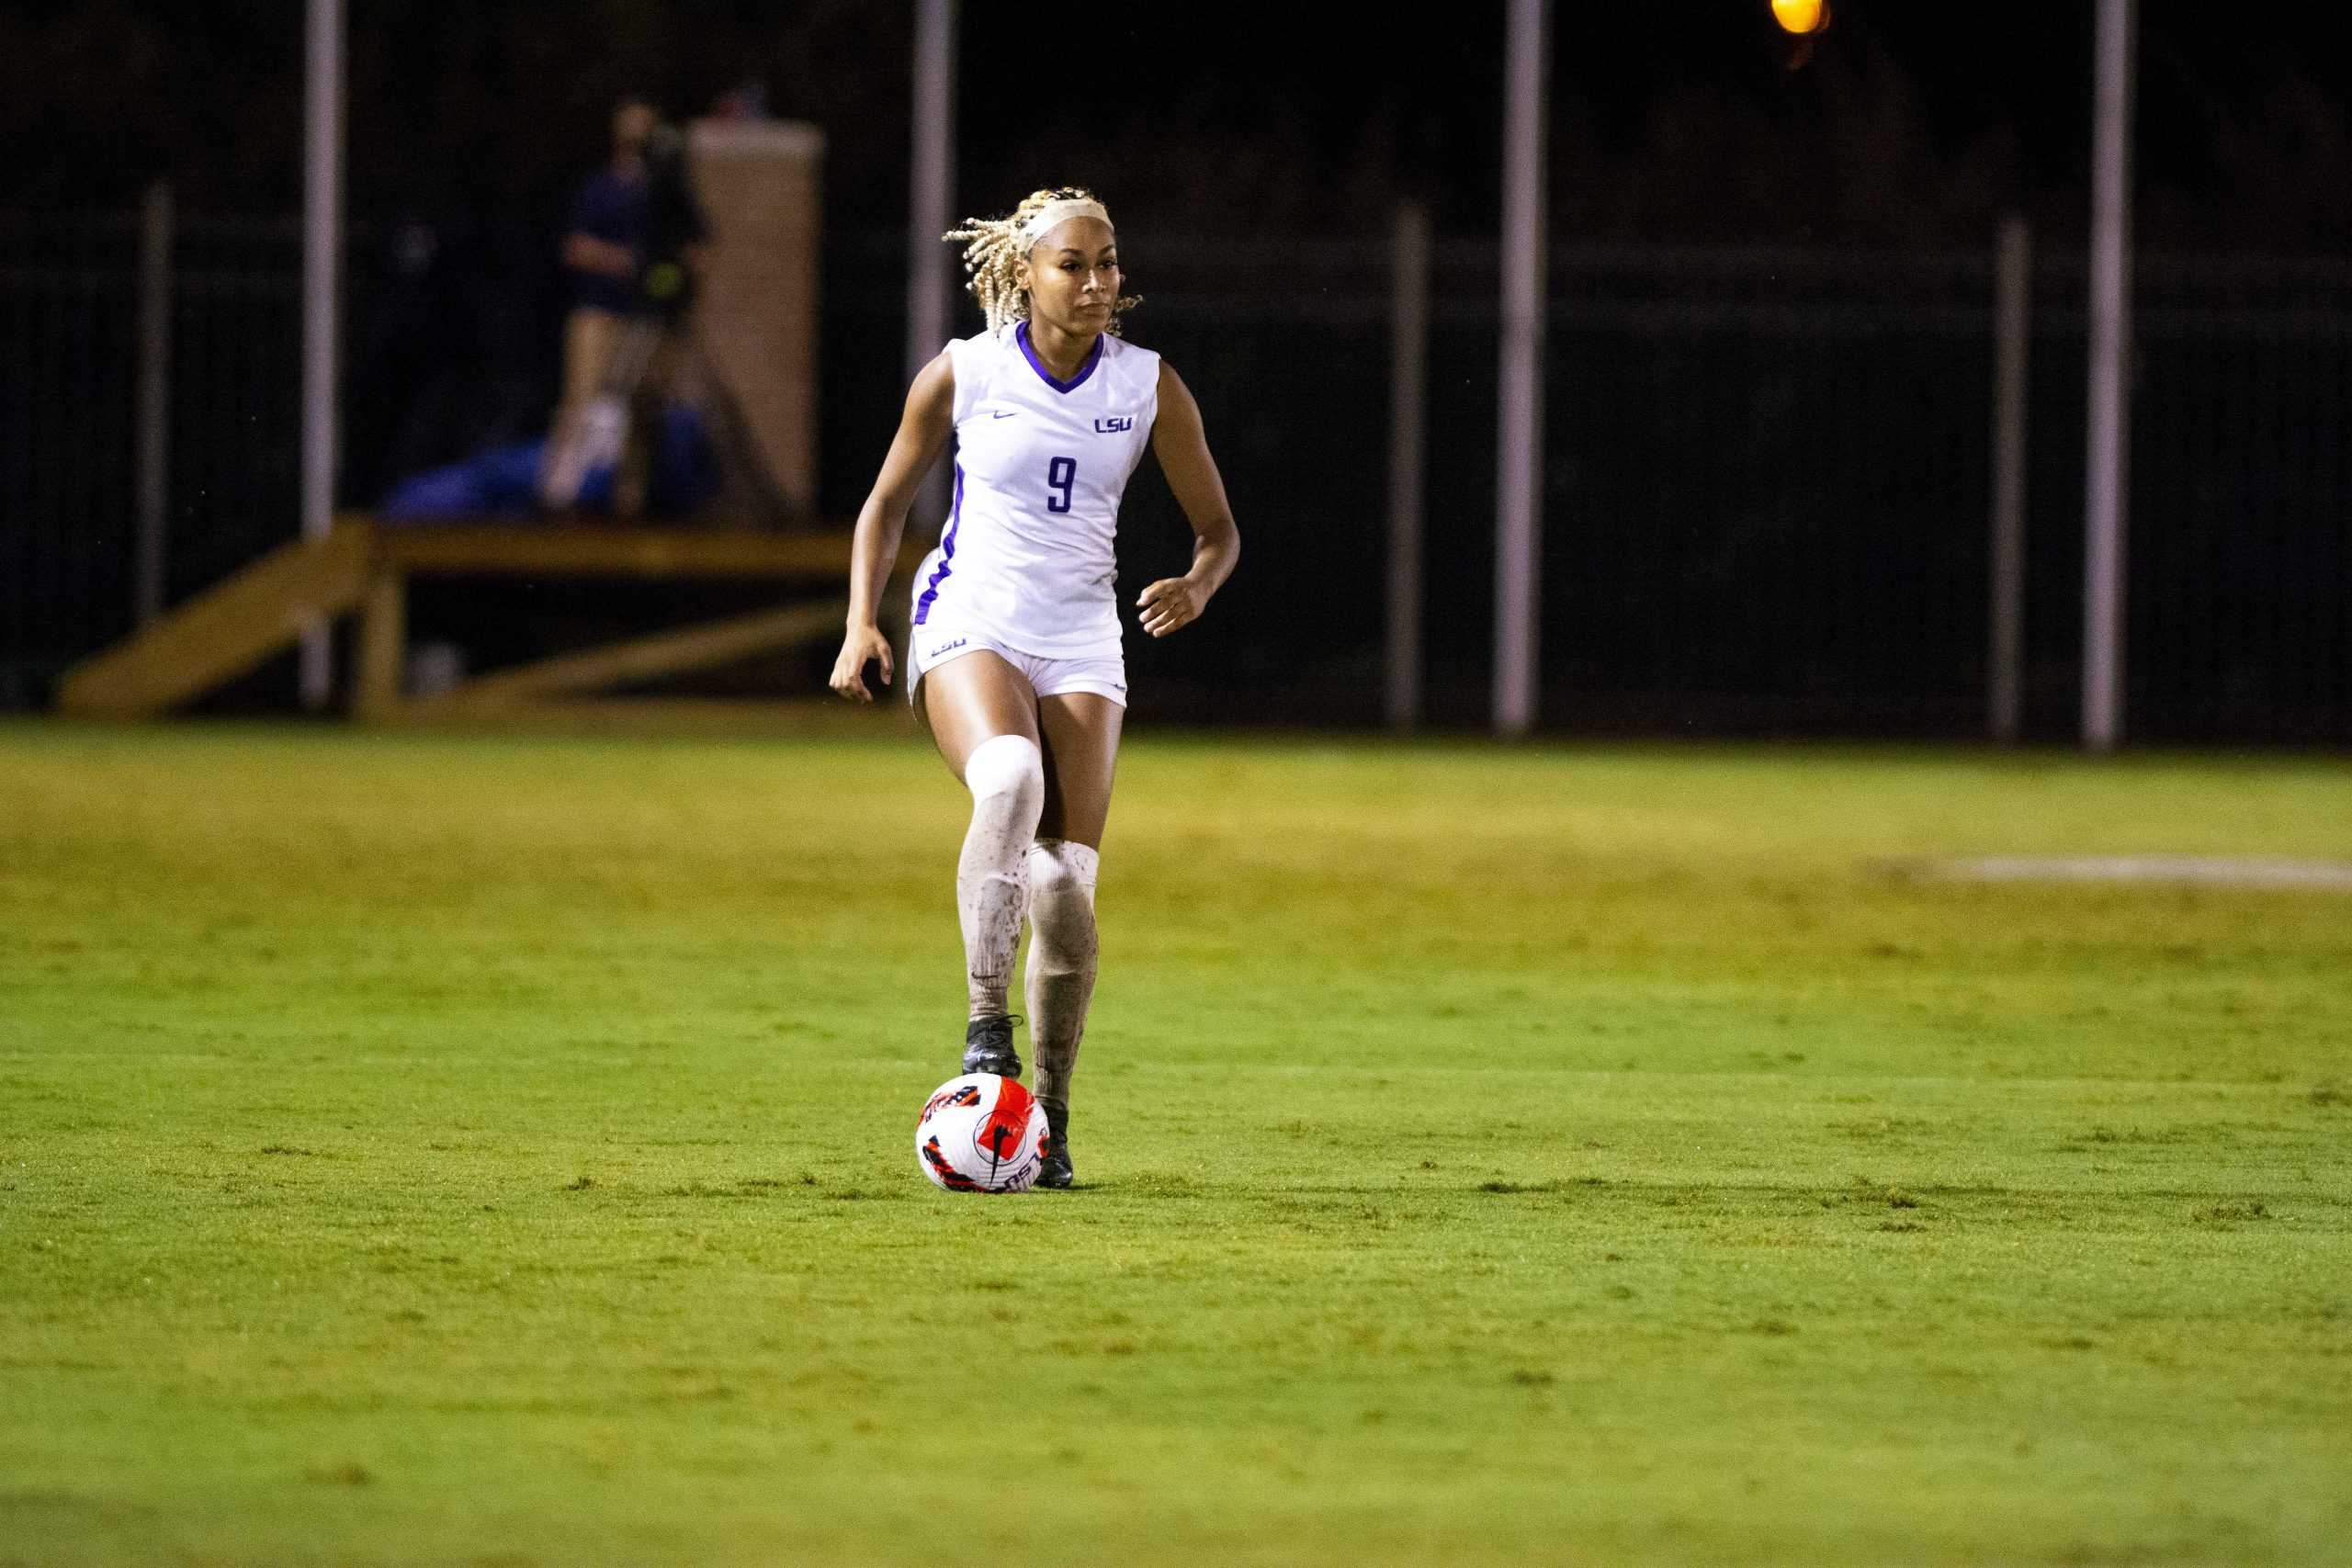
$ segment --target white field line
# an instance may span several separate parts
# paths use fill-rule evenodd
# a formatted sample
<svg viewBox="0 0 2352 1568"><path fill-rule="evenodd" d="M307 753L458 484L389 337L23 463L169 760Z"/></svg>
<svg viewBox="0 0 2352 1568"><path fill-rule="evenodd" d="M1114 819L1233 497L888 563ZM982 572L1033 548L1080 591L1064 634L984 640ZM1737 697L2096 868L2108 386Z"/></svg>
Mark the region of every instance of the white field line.
<svg viewBox="0 0 2352 1568"><path fill-rule="evenodd" d="M2243 888L2317 889L2352 892L2352 861L2278 858L2177 855L2128 855L2124 856L2003 856L1889 862L1883 868L1896 874L1947 881L2172 884Z"/></svg>

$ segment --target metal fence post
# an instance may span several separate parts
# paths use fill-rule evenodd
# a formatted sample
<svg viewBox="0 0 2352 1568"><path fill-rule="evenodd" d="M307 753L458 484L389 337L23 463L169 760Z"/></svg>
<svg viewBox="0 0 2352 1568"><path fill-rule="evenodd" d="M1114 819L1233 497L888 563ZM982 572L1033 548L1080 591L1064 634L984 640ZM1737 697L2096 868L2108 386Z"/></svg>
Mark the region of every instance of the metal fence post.
<svg viewBox="0 0 2352 1568"><path fill-rule="evenodd" d="M141 207L139 257L138 372L135 392L134 457L136 519L132 609L135 626L143 629L162 615L166 587L175 211L174 194L169 181L158 180L148 186Z"/></svg>
<svg viewBox="0 0 2352 1568"><path fill-rule="evenodd" d="M1993 739L2005 744L2017 741L2021 728L2024 605L2024 547L2028 374L2030 332L2030 238L2024 219L2010 215L2000 226L1996 256L1995 321L1996 334L1988 657L1989 725Z"/></svg>
<svg viewBox="0 0 2352 1568"><path fill-rule="evenodd" d="M333 529L339 430L338 357L342 276L345 31L343 0L310 0L307 30L302 339L301 480L300 533L305 539L322 540ZM331 627L323 618L313 618L303 629L300 652L300 692L304 707L314 711L326 706L333 682Z"/></svg>
<svg viewBox="0 0 2352 1568"><path fill-rule="evenodd" d="M950 334L955 278L943 236L954 224L958 0L918 0L913 65L912 151L908 240L907 382L943 351ZM936 534L948 519L950 468L936 466L922 482L910 517L917 531Z"/></svg>
<svg viewBox="0 0 2352 1568"><path fill-rule="evenodd" d="M1398 206L1394 227L1389 468L1389 553L1387 577L1386 718L1393 728L1410 729L1419 723L1422 705L1421 599L1424 410L1430 312L1430 228L1426 208L1410 200Z"/></svg>
<svg viewBox="0 0 2352 1568"><path fill-rule="evenodd" d="M2092 233L2090 260L2088 400L2082 741L2088 750L2108 751L2120 741L2124 722L2125 620L2131 333L2130 152L2133 62L2137 19L2137 0L2099 0L2097 23Z"/></svg>
<svg viewBox="0 0 2352 1568"><path fill-rule="evenodd" d="M1522 736L1533 726L1538 707L1540 576L1544 488L1543 404L1548 231L1544 205L1550 83L1550 0L1509 0L1503 195L1503 303L1498 405L1495 660L1493 677L1494 729L1501 736Z"/></svg>

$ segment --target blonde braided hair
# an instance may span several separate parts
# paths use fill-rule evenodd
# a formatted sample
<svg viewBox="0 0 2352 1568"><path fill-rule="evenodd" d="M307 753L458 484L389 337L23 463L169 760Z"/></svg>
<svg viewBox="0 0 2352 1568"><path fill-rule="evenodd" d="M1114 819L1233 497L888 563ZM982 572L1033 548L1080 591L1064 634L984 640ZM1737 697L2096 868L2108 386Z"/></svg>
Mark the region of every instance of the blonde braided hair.
<svg viewBox="0 0 2352 1568"><path fill-rule="evenodd" d="M992 333L1028 317L1029 294L1016 283L1016 265L1035 246L1023 233L1026 223L1047 206L1059 200L1096 200L1090 191L1073 186L1033 191L1008 217L993 220L967 219L966 227L943 235L944 242L967 242L964 253L965 270L971 276L967 288L983 308ZM1121 336L1123 313L1143 302L1140 295L1116 299L1106 331Z"/></svg>

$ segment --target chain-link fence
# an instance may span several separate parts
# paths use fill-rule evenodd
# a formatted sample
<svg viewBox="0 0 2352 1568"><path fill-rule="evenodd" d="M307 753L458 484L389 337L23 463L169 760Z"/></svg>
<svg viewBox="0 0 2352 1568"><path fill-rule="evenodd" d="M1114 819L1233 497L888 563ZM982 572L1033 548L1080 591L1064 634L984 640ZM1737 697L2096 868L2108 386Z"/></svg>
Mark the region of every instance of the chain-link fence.
<svg viewBox="0 0 2352 1568"><path fill-rule="evenodd" d="M1783 733L1974 737L1986 728L1996 269L1990 240L1983 251L1946 254L1560 245L1550 267L1541 719L1566 732ZM2139 739L2207 743L2352 741L2352 263L2143 257L2138 271L2131 508L2127 733ZM1134 340L1165 353L1196 391L1246 541L1244 570L1197 631L1131 649L1138 698L1164 716L1207 722L1379 723L1383 704L1393 254L1385 243L1244 238L1159 243L1141 233L1129 240ZM0 705L38 705L59 671L131 628L136 597L140 234L129 219L0 220ZM172 253L164 598L174 602L295 531L299 254L291 223L180 221ZM1437 247L1428 351L1422 634L1430 723L1484 726L1491 659L1498 255L1490 243ZM2024 734L2072 738L2080 657L2085 328L2082 264L2046 252L2031 271L2022 666ZM829 242L823 331L822 511L845 522L862 501L903 400L903 240L853 232ZM1151 464L1129 489L1123 581L1182 570L1190 535ZM508 438L552 359L484 355L463 375L502 383L492 438ZM415 410L390 406L379 377L345 390L349 440L362 450ZM553 311L516 299L513 267L491 319L518 345ZM380 268L354 266L347 319L369 332Z"/></svg>
<svg viewBox="0 0 2352 1568"><path fill-rule="evenodd" d="M184 220L175 225L164 319L169 367L157 405L142 408L140 387L143 332L141 223L128 216L69 220L0 218L0 706L37 705L66 665L130 632L138 617L142 439L159 442L162 547L155 556L162 603L175 604L293 533L299 473L299 235L291 221Z"/></svg>

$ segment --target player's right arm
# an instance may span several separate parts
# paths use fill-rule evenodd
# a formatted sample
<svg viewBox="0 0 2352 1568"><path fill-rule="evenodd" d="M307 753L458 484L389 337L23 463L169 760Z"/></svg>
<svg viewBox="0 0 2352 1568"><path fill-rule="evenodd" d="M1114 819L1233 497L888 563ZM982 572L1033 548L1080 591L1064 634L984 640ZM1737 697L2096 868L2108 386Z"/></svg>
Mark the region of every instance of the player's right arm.
<svg viewBox="0 0 2352 1568"><path fill-rule="evenodd" d="M914 378L902 418L874 487L860 512L853 540L849 611L844 641L829 682L831 689L846 699L871 703L874 695L863 679L863 667L870 659L878 662L880 682L887 686L894 676L890 644L877 624L878 606L898 555L907 513L922 482L952 434L955 389L951 357L944 350Z"/></svg>

